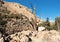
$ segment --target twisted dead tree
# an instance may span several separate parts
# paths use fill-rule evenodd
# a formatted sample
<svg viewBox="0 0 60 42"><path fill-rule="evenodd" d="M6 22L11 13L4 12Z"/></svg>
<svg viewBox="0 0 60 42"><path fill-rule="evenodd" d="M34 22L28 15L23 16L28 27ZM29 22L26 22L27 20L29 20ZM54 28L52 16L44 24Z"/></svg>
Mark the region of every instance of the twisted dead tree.
<svg viewBox="0 0 60 42"><path fill-rule="evenodd" d="M34 4L34 8L31 2L30 4L33 11L32 10L32 14L33 14L35 19L31 18L31 22L34 28L34 30L38 30L37 23L36 11L36 6Z"/></svg>

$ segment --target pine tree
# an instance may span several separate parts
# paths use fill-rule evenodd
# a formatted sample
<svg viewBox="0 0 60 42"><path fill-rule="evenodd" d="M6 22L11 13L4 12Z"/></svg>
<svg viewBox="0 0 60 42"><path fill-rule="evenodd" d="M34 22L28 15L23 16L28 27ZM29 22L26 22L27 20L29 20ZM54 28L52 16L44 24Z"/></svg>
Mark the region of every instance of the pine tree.
<svg viewBox="0 0 60 42"><path fill-rule="evenodd" d="M46 26L50 26L49 18L47 16L46 22Z"/></svg>

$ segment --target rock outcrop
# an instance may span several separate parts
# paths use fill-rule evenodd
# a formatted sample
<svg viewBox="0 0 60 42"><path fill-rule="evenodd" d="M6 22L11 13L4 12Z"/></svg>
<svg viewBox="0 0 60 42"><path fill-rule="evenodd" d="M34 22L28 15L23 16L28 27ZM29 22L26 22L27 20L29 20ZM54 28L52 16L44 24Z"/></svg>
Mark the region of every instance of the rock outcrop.
<svg viewBox="0 0 60 42"><path fill-rule="evenodd" d="M34 31L26 30L28 31L23 31L10 35L9 35L11 39L10 38L9 42L60 42L60 36L59 32L55 31L56 30L46 31ZM6 38L8 38L7 36Z"/></svg>
<svg viewBox="0 0 60 42"><path fill-rule="evenodd" d="M34 27L30 20L31 20L32 17L33 19L34 20L35 18L33 14L32 14L31 10L23 6L16 3L8 2L4 2L4 4L2 5L0 5L0 33L1 31L0 36L0 42L60 42L60 33L59 32L54 30L46 31L41 31L42 30L44 29L39 30L39 31L34 31ZM39 19L38 21L40 21ZM40 28L39 27L39 29L40 29ZM34 21L33 21L33 22L34 22Z"/></svg>
<svg viewBox="0 0 60 42"><path fill-rule="evenodd" d="M20 42L28 42L28 41L31 41L31 42L60 42L60 35L59 32L56 31L55 30L51 30L51 31L41 31L41 32L31 31L30 33L29 31L25 31L26 34L23 33L22 34L20 33L20 36L17 35L17 36L13 37L13 39L15 39L16 40L15 38L17 38L17 41L20 41ZM27 35L27 32L29 33L29 35ZM20 38L20 40L18 38ZM19 33L16 33L19 34ZM17 37L18 36L18 38ZM22 31L23 32L23 31ZM11 42L11 41L10 41Z"/></svg>
<svg viewBox="0 0 60 42"><path fill-rule="evenodd" d="M32 10L18 3L12 2L4 2L6 3L2 6L7 7L7 10L11 11L11 13L21 14L24 15L29 18L30 21L32 17L34 20L35 18L33 14L32 15Z"/></svg>
<svg viewBox="0 0 60 42"><path fill-rule="evenodd" d="M29 10L28 11L26 10L27 8L26 7L24 8L24 6L22 6L22 5L20 6L19 4L15 3L4 2L4 4L2 4L2 6L0 6L0 24L1 25L0 28L2 28L3 29L4 33L11 34L16 32L18 32L23 30L33 30L33 24L30 21L29 19L30 18L30 15L32 16L32 14L29 13L26 13L29 12ZM22 12L22 14L21 13L17 13L17 12ZM18 8L18 7L22 7L22 8ZM24 9L26 12L24 13ZM16 10L13 10L13 9L16 9ZM15 12L15 11L17 11ZM26 16L26 15L28 15ZM16 6L17 5L17 6ZM23 11L22 10L23 10ZM14 11L14 12L13 11ZM25 15L24 15L25 14ZM30 14L30 15L29 14ZM28 17L27 17L28 16Z"/></svg>

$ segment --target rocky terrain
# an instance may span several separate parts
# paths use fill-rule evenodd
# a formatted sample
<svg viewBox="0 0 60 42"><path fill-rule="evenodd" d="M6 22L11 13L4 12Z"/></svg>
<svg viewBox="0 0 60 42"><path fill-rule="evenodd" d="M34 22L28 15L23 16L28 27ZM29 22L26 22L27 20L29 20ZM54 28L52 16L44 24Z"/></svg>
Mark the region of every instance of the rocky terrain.
<svg viewBox="0 0 60 42"><path fill-rule="evenodd" d="M34 31L26 30L28 31L23 31L10 35L5 38L5 41L14 42L60 42L60 33L54 30L48 31ZM4 41L2 36L0 39L0 42L3 42Z"/></svg>
<svg viewBox="0 0 60 42"><path fill-rule="evenodd" d="M31 21L29 20L29 18L27 17L29 13L26 14L27 16L23 15L24 13L22 14L21 13L12 12L12 9L11 10L8 9L13 8L13 6L18 5L19 6L18 4L15 4L15 3L8 3L8 2L4 2L5 3L0 6L0 31L3 31L3 33L6 33L6 34L12 34L16 32L18 32L23 30L33 30L33 28L34 27ZM23 6L21 6L22 8ZM12 7L11 6L12 5ZM10 6L10 8L9 7ZM17 10L19 10L17 9ZM8 5L9 5L9 6ZM7 7L8 6L8 7ZM15 8L16 9L16 8ZM18 11L17 11L18 12ZM27 11L28 12L28 11ZM31 15L32 15L32 14Z"/></svg>
<svg viewBox="0 0 60 42"><path fill-rule="evenodd" d="M21 14L26 16L27 17L31 20L31 18L35 19L34 14L32 14L32 10L18 3L12 2L6 2L2 5L7 8L7 10L11 11L11 13Z"/></svg>
<svg viewBox="0 0 60 42"><path fill-rule="evenodd" d="M34 15L31 10L26 7L21 5L17 3L11 2L3 2L3 4L0 4L0 42L60 42L60 33L58 31L54 30L46 31L48 30L42 31L40 31L42 30L38 31L34 29L34 24L32 23L36 22L33 20L35 19ZM33 21L31 21L32 18ZM38 20L39 22L39 19Z"/></svg>

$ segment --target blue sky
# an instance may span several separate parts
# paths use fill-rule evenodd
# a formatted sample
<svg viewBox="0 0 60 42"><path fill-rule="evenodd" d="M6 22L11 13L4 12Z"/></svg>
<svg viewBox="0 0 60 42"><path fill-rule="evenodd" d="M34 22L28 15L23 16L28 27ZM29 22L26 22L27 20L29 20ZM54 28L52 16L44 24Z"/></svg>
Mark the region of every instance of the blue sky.
<svg viewBox="0 0 60 42"><path fill-rule="evenodd" d="M41 19L46 20L47 17L49 17L49 18L52 22L55 18L56 17L60 17L60 0L7 0L5 1L15 2L19 3L27 7L32 9L31 5L30 4L31 2L32 6L36 5L36 11L37 15L36 13L37 16L43 18Z"/></svg>

